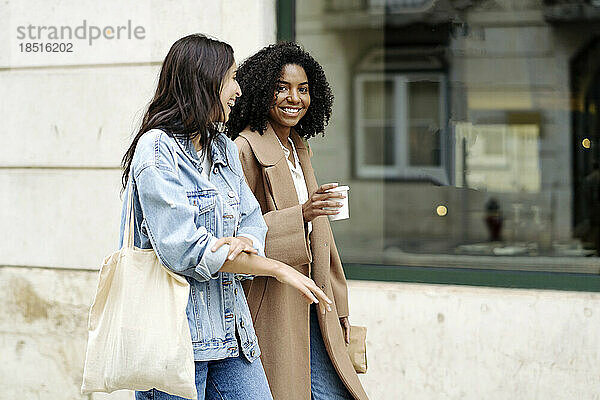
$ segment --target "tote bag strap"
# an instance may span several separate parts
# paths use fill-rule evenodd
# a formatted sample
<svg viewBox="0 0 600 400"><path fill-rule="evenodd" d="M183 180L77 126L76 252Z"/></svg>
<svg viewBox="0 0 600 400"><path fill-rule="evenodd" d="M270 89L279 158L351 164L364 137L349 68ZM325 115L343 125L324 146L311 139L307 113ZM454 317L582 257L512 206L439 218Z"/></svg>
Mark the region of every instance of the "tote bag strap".
<svg viewBox="0 0 600 400"><path fill-rule="evenodd" d="M124 232L123 236L124 240L124 247L128 248L130 249L134 247L134 236L133 232L134 228L134 220L133 193L132 195L134 185L130 175L129 181L128 192L126 218L124 226Z"/></svg>

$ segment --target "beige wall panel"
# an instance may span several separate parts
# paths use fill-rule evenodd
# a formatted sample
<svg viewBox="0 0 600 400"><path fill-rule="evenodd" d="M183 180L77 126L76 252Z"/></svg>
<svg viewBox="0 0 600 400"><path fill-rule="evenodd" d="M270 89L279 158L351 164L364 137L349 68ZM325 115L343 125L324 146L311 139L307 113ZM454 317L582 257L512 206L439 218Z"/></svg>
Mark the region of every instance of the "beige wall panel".
<svg viewBox="0 0 600 400"><path fill-rule="evenodd" d="M0 187L4 188L0 197L0 232L3 232L3 238L0 242L0 265L22 265L73 268L98 268L104 257L117 249L120 218L121 202L119 196L120 170L0 170Z"/></svg>
<svg viewBox="0 0 600 400"><path fill-rule="evenodd" d="M168 6L171 2L125 0L100 2L71 0L42 2L34 0L9 0L5 3L10 13L9 27L10 34L9 49L10 55L8 67L18 67L120 63L133 62L150 62L154 50L161 37L160 25L155 22ZM21 43L72 43L71 52L21 52ZM97 40L90 37L97 34L92 32L92 25L100 30L111 29L107 36L114 39L103 38L101 31ZM189 12L180 16L181 23L174 26L186 26L193 13ZM57 39L50 36L52 31L52 27L57 27ZM130 21L132 28L120 31L119 26L128 26ZM134 29L139 26L138 36L140 40L134 37ZM19 34L20 26L24 36ZM71 32L67 29L61 27L70 27Z"/></svg>
<svg viewBox="0 0 600 400"><path fill-rule="evenodd" d="M0 67L23 67L57 65L101 64L161 61L174 41L190 33L203 32L228 41L244 57L268 42L274 42L276 29L274 0L264 0L249 2L241 0L213 1L206 0L202 1L187 0L175 2L130 0L103 2L68 0L58 3L54 2L22 1L11 0L3 3L3 20L8 28L9 44L0 57ZM38 26L56 27L69 26L74 31L86 20L86 39L70 38L50 40L48 36L50 29L37 30ZM43 52L22 52L20 45L27 43L73 43L72 52L61 52L50 54ZM107 39L103 37L90 41L90 26L95 26L104 32L103 28L112 28L115 37L119 26L127 26L131 20L132 39L126 36L130 30L121 30L122 39ZM136 39L133 30L138 26L144 30L137 35L143 39ZM25 38L19 38L19 27L24 27ZM31 31L27 28L30 24L35 28ZM78 35L83 35L83 28ZM40 32L43 39L38 39Z"/></svg>
<svg viewBox="0 0 600 400"><path fill-rule="evenodd" d="M361 379L370 398L381 400L410 399L463 399L467 400L546 399L596 399L600 389L597 372L600 355L595 336L600 327L600 294L589 293L503 289L452 286L350 281L350 319L352 324L368 326L367 342L369 370Z"/></svg>
<svg viewBox="0 0 600 400"><path fill-rule="evenodd" d="M275 0L261 0L255 1L233 0L225 0L219 2L221 5L221 16L222 26L219 38L231 44L234 50L236 59L239 64L246 58L265 46L276 42L276 13Z"/></svg>
<svg viewBox="0 0 600 400"><path fill-rule="evenodd" d="M120 66L122 67L76 68L41 70L13 71L0 73L0 96L10 100L5 102L3 135L8 145L0 147L0 166L55 166L118 167L130 140L130 136L141 120L144 111L154 92L158 74L158 66Z"/></svg>
<svg viewBox="0 0 600 400"><path fill-rule="evenodd" d="M600 327L600 294L592 293L484 288L459 286L349 281L350 320L354 324L368 327L367 342L369 371L361 379L370 398L380 400L464 399L468 400L543 399L595 399L600 390L597 373L600 356L595 336ZM0 267L0 350L3 361L0 365L0 400L27 399L80 400L91 398L79 394L87 335L86 329L87 313L95 292L97 272ZM123 400L131 397L126 391L111 396L93 395L91 399Z"/></svg>
<svg viewBox="0 0 600 400"><path fill-rule="evenodd" d="M120 391L110 395L97 394L86 396L80 394L87 337L87 320L89 307L93 299L97 282L97 273L93 271L77 271L49 270L33 268L6 268L0 268L0 323L0 352L2 359L0 366L0 399L5 400L13 399L94 400L123 400L132 398L131 392Z"/></svg>
<svg viewBox="0 0 600 400"><path fill-rule="evenodd" d="M11 19L12 14L8 4L5 0L4 2L0 2L0 26L4 27L8 26ZM3 45L0 51L0 67L8 65L10 60L11 48L5 45ZM14 37L14 32L9 29L0 29L0 40L3 44L9 43L12 34Z"/></svg>

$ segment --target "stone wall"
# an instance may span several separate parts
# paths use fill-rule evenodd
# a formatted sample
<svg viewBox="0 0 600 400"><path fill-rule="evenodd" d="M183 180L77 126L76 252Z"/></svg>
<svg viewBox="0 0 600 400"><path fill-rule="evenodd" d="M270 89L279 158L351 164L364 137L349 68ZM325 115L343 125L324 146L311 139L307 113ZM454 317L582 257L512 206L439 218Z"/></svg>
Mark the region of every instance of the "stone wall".
<svg viewBox="0 0 600 400"><path fill-rule="evenodd" d="M412 399L416 400L465 399L598 399L600 388L597 371L600 355L595 337L600 328L600 294L592 293L488 288L460 286L349 281L350 318L353 324L367 326L368 373L360 377L371 399L378 400ZM0 387L0 400L25 399L75 400L80 399L131 399L131 392L116 392L110 396L98 394L83 397L79 392L85 354L87 313L92 300L97 280L97 271L12 267L1 267L0 272Z"/></svg>
<svg viewBox="0 0 600 400"><path fill-rule="evenodd" d="M100 2L71 0L7 0L0 3L0 16L2 47L0 51L0 95L3 99L0 157L0 310L0 399L102 399L103 395L84 396L79 395L85 346L87 314L96 286L96 269L104 257L117 247L120 210L120 161L155 89L160 65L172 43L185 35L199 32L214 36L231 44L238 62L276 39L275 0L245 1L241 0L125 1ZM22 52L20 45L43 40L19 40L17 30L21 26L66 26L75 29L79 26L126 26L129 22L144 29L145 39L96 40L90 46L86 40L61 40L73 44L71 53ZM131 398L128 394L118 393L110 398Z"/></svg>

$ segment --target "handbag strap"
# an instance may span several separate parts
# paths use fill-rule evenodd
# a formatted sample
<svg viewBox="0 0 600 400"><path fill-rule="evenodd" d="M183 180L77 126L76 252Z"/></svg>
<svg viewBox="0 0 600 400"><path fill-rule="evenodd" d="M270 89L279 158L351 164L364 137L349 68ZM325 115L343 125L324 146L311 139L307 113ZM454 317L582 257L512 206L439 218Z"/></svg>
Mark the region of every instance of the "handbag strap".
<svg viewBox="0 0 600 400"><path fill-rule="evenodd" d="M130 249L134 247L134 236L133 232L134 228L134 219L133 212L134 214L133 203L133 182L130 176L128 187L127 209L125 218L124 235L123 235L125 243L124 244L125 247Z"/></svg>

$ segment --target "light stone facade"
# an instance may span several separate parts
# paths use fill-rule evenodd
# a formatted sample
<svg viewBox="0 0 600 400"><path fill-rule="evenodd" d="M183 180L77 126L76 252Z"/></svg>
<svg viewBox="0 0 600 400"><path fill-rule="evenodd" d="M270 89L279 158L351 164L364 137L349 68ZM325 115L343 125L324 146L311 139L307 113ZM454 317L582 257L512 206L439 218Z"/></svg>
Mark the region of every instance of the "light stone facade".
<svg viewBox="0 0 600 400"><path fill-rule="evenodd" d="M412 399L416 400L471 399L503 400L508 399L598 399L600 384L597 372L600 356L595 336L600 327L600 294L593 293L487 288L460 286L349 281L350 318L353 324L367 326L368 372L361 379L370 398L380 400ZM97 271L43 268L1 267L0 275L0 352L2 359L0 366L0 399L46 399L61 400L90 399L132 399L131 393L122 391L110 395L96 394L86 397L79 394L87 333L86 328L88 307L92 300L97 278Z"/></svg>
<svg viewBox="0 0 600 400"><path fill-rule="evenodd" d="M85 349L87 314L97 282L97 268L103 256L115 250L121 201L119 197L119 161L153 91L161 61L173 41L189 32L206 32L233 44L238 61L275 39L275 1L269 0L106 2L11 0L0 3L0 24L11 28L0 31L0 40L11 45L0 50L0 93L3 99L3 145L0 150L0 230L3 234L0 249L0 400L68 400L131 399L131 392L83 396L79 393ZM600 385L596 371L600 361L595 335L600 329L599 294L349 281L351 322L368 327L369 372L361 378L371 399L599 399ZM351 104L342 99L349 97L350 79L344 65L360 57L361 49L355 46L356 37L341 37L331 34L307 36L315 45L304 44L338 76L332 87L338 99L332 123L336 134L314 139L315 162L320 181L347 181L351 175L349 150L351 126ZM15 53L14 27L24 24L79 24L83 18L100 25L135 19L146 28L147 40L115 50L105 42L74 57L26 57ZM358 225L377 255L383 249L386 191L378 181L351 182L351 221L334 223L334 230L342 236ZM402 200L411 206L401 218L428 213L431 206L456 196L441 188L434 193L415 184L401 194L416 193ZM531 26L532 44L544 43L539 50L563 46L581 38L567 35L550 40L547 28ZM539 101L551 102L558 111L567 113L562 83L554 81L557 86L549 89L554 96L539 95ZM567 129L565 118L555 118L549 132L561 146L560 132ZM475 14L479 21L501 21L502 14ZM382 37L363 31L362 39L376 45ZM434 218L421 227L435 231L440 225ZM565 60L558 61L555 73L564 76ZM539 20L539 13L523 11L521 15ZM309 19L311 29L321 29L317 19ZM554 147L549 145L542 156L553 157ZM563 179L542 176L543 183ZM368 209L369 213L352 213L357 209ZM480 92L481 97L494 102L493 98ZM319 12L315 1L309 9ZM564 204L568 204L569 194L564 193ZM470 42L469 46L483 46L478 42ZM419 201L429 195L430 203Z"/></svg>
<svg viewBox="0 0 600 400"><path fill-rule="evenodd" d="M82 396L79 392L85 353L87 315L97 283L97 269L104 256L116 250L121 206L120 191L120 161L155 89L160 65L172 43L186 34L202 32L231 43L238 62L276 39L275 0L243 1L239 0L166 2L162 1L17 1L10 0L0 3L1 38L4 44L0 54L0 94L3 99L2 116L4 124L1 136L4 142L0 150L0 229L3 233L0 250L0 399L130 399L131 393ZM73 53L20 53L17 31L18 26L81 26L85 20L87 25L109 26L126 25L128 21L145 29L144 40L97 40L90 46L85 41L73 40Z"/></svg>

